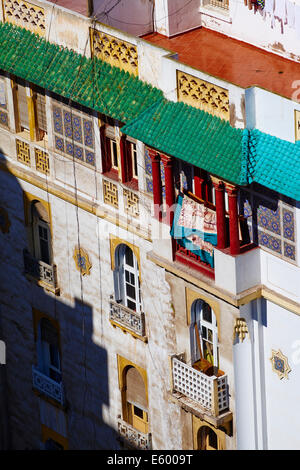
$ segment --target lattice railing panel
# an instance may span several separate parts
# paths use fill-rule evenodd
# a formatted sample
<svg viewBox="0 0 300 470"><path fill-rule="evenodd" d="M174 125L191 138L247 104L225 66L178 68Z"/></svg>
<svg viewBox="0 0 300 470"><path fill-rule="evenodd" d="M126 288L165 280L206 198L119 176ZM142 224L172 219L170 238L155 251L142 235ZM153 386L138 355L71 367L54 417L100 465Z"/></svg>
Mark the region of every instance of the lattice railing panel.
<svg viewBox="0 0 300 470"><path fill-rule="evenodd" d="M118 430L120 437L124 439L128 444L137 449L144 450L151 450L151 434L144 434L134 428L123 420L118 420Z"/></svg>
<svg viewBox="0 0 300 470"><path fill-rule="evenodd" d="M120 324L120 325L125 327L131 330L135 333L140 336L145 336L145 318L143 312L139 313L135 312L136 311L131 310L124 306L111 300L110 303L110 320Z"/></svg>
<svg viewBox="0 0 300 470"><path fill-rule="evenodd" d="M211 410L213 404L212 400L213 386L212 379L204 374L191 367L174 357L172 361L173 367L173 388L177 391L201 404L205 409Z"/></svg>
<svg viewBox="0 0 300 470"><path fill-rule="evenodd" d="M201 79L180 71L177 71L177 80L178 100L203 110L211 114L226 120L229 120L229 91Z"/></svg>
<svg viewBox="0 0 300 470"><path fill-rule="evenodd" d="M4 17L5 21L24 28L42 36L46 35L45 34L45 14L44 9L35 5L31 3L19 0L3 0L3 5Z"/></svg>
<svg viewBox="0 0 300 470"><path fill-rule="evenodd" d="M225 374L224 376L218 377L217 382L218 380L218 404L219 412L223 411L229 408L229 403L228 382L227 377Z"/></svg>
<svg viewBox="0 0 300 470"><path fill-rule="evenodd" d="M173 357L172 360L173 387L175 391L179 392L197 402L204 408L215 414L214 405L215 398L214 395L214 381L217 381L217 390L218 414L223 411L229 408L229 400L227 376L224 375L217 378L214 376L208 376L181 361L177 357Z"/></svg>
<svg viewBox="0 0 300 470"><path fill-rule="evenodd" d="M56 288L56 265L49 265L40 260L38 260L31 255L26 249L23 253L24 257L24 267L25 273L33 277L34 279L39 280Z"/></svg>
<svg viewBox="0 0 300 470"><path fill-rule="evenodd" d="M32 366L32 370L33 388L37 390L43 394L53 399L63 405L65 401L65 397L64 390L62 382L58 383L53 380L40 371L34 366Z"/></svg>
<svg viewBox="0 0 300 470"><path fill-rule="evenodd" d="M138 58L137 47L132 44L105 33L93 30L93 54L100 59L113 65L134 75L138 75Z"/></svg>
<svg viewBox="0 0 300 470"><path fill-rule="evenodd" d="M35 149L35 153L36 169L44 174L49 175L50 173L49 154L40 149L36 148Z"/></svg>
<svg viewBox="0 0 300 470"><path fill-rule="evenodd" d="M112 182L107 180L103 180L103 192L104 202L116 208L118 208L118 186Z"/></svg>
<svg viewBox="0 0 300 470"><path fill-rule="evenodd" d="M30 166L31 163L30 158L30 148L29 144L23 141L21 141L17 139L16 142L17 158L20 162L29 166Z"/></svg>
<svg viewBox="0 0 300 470"><path fill-rule="evenodd" d="M139 216L139 199L138 195L137 195L131 191L126 189L123 190L124 202L124 208L127 213L132 215L135 216Z"/></svg>

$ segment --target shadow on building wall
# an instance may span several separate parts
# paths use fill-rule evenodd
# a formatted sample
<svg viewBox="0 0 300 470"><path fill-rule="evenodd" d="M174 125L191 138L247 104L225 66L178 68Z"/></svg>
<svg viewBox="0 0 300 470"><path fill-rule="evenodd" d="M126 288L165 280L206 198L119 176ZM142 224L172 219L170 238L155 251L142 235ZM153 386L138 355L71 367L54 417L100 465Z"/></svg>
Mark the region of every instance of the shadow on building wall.
<svg viewBox="0 0 300 470"><path fill-rule="evenodd" d="M93 339L94 323L95 321L93 307L81 301L80 291L76 299L65 299L63 294L55 295L51 278L51 259L49 260L50 272L45 274L47 248L40 239L40 254L35 251L32 228L32 221L26 213L34 201L24 198L24 189L10 170L0 150L0 340L4 340L6 347L6 364L0 366L0 449L38 449L44 446L47 438L55 442L57 435L62 437L61 441L70 449L119 449L118 433L105 421L109 421L108 409L111 404L108 381L108 361L106 349L96 344ZM47 385L47 373L39 375L41 350L39 346L42 334L44 341L55 343L55 339L51 340L51 325L58 328L58 344L61 366L57 363L53 344L48 350L48 359L53 366L48 375L61 373L61 379L63 386L64 400L51 380ZM24 255L25 248L35 263L35 267L30 273ZM45 334L39 330L41 318L46 318L49 327ZM59 266L58 269L67 269L68 263L66 258L65 266ZM45 232L40 234L42 239L47 237L45 222ZM37 269L42 258L42 269ZM53 398L56 392L58 399Z"/></svg>

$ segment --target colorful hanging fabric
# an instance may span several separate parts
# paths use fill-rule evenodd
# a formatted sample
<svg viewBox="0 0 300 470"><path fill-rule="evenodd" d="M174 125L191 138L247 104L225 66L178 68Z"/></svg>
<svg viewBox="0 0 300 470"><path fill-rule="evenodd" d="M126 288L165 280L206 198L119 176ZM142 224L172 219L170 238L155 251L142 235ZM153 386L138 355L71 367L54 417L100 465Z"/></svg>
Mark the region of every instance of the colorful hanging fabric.
<svg viewBox="0 0 300 470"><path fill-rule="evenodd" d="M265 0L257 0L257 4L263 9L265 5Z"/></svg>
<svg viewBox="0 0 300 470"><path fill-rule="evenodd" d="M214 251L213 246L217 246L216 213L203 205L205 204L200 204L184 195L179 195L175 212L173 225L171 231L171 236L182 246L200 257L205 262L214 267Z"/></svg>

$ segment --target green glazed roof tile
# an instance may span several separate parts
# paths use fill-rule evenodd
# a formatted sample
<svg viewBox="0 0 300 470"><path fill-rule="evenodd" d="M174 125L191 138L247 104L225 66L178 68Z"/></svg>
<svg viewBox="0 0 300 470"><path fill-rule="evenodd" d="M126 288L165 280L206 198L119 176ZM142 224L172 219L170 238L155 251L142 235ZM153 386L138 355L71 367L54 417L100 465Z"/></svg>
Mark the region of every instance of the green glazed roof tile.
<svg viewBox="0 0 300 470"><path fill-rule="evenodd" d="M250 135L248 179L249 183L254 181L279 193L296 200L300 200L300 142L292 143L267 134L255 129L250 131Z"/></svg>
<svg viewBox="0 0 300 470"><path fill-rule="evenodd" d="M89 59L75 52L54 44L22 28L0 22L0 68L41 87L126 123L121 131L160 151L192 164L233 183L243 185L255 182L300 201L300 142L294 144L256 130L238 129L231 127L229 123L200 110L182 103L176 103L165 100L162 91L117 68L95 58Z"/></svg>
<svg viewBox="0 0 300 470"><path fill-rule="evenodd" d="M241 181L241 162L243 130L230 127L229 123L193 107L180 102L176 103L165 100L161 100L137 118L122 128L123 132L162 152L166 153L199 167L239 185Z"/></svg>
<svg viewBox="0 0 300 470"><path fill-rule="evenodd" d="M162 91L147 84L135 77L117 68L103 62L99 59L88 59L75 52L51 43L40 37L22 28L0 22L0 68L41 87L101 112L121 121L126 122L136 117L147 108L163 97Z"/></svg>

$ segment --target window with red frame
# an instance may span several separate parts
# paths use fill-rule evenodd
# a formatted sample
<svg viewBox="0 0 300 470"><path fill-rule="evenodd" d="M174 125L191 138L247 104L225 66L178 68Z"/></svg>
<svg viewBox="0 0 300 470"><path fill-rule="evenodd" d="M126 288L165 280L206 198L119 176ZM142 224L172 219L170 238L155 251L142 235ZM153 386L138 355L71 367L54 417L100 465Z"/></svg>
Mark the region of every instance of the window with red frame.
<svg viewBox="0 0 300 470"><path fill-rule="evenodd" d="M135 141L123 135L121 139L121 154L122 176L122 182L128 185L134 189L138 189L138 170L137 149L137 145Z"/></svg>
<svg viewBox="0 0 300 470"><path fill-rule="evenodd" d="M111 178L117 180L119 173L118 146L118 142L115 136L115 131L114 127L106 125L102 125L100 129L101 144L102 158L102 172Z"/></svg>

